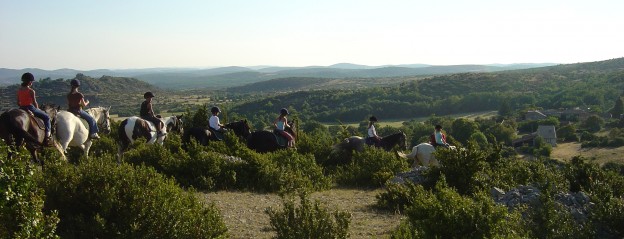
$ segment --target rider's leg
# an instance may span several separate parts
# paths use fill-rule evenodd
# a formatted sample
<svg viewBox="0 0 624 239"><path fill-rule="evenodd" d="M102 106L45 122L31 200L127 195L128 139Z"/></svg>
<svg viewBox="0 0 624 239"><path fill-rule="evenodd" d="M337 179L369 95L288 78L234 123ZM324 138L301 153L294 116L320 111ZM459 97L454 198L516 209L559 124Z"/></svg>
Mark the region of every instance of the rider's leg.
<svg viewBox="0 0 624 239"><path fill-rule="evenodd" d="M31 105L31 106L27 108L37 117L43 120L44 121L46 137L50 137L50 135L51 125L49 116L44 111L37 108Z"/></svg>
<svg viewBox="0 0 624 239"><path fill-rule="evenodd" d="M99 130L95 121L93 117L83 110L81 110L80 109L79 114L82 118L86 120L89 126L89 135L93 138L98 138L100 137L96 134L100 131Z"/></svg>

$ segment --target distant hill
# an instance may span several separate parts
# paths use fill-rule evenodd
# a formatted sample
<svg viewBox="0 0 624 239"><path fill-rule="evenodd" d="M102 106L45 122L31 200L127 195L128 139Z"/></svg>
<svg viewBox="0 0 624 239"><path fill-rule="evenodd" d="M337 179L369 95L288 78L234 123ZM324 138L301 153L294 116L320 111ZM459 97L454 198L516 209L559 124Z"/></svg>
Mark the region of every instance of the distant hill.
<svg viewBox="0 0 624 239"><path fill-rule="evenodd" d="M177 68L130 69L120 70L108 70L104 69L84 71L65 69L50 71L35 69L25 69L19 70L0 68L0 85L5 85L19 83L19 78L23 72L29 71L34 74L36 78L41 79L47 78L54 79L69 79L79 73L93 77L99 77L105 75L123 77L131 77L144 81L162 88L177 89L185 89L206 88L219 89L239 86L252 83L274 79L296 77L325 78L357 78L382 77L424 76L465 72L488 72L528 68L541 66L545 64L495 65L471 65L437 66L418 64L375 66L369 66L346 63L341 63L328 66L288 67L268 67L264 68L256 67L240 67L234 66L205 69Z"/></svg>
<svg viewBox="0 0 624 239"><path fill-rule="evenodd" d="M275 108L288 107L299 117L326 122L345 121L360 121L373 114L379 118L390 119L425 117L433 114L440 115L498 110L503 101L507 101L514 109L539 108L551 109L580 107L598 112L608 111L614 104L615 100L624 93L624 57L605 61L561 65L528 69L491 72L476 72L439 75L404 81L399 84L373 87L339 89L333 88L311 91L307 90L319 85L327 85L333 81L322 82L317 79L311 79L309 84L305 85L306 79L288 79L268 81L266 85L259 83L247 86L251 88L278 90L290 89L290 93L273 95L269 97L237 105L229 110L253 120L265 120L275 116ZM297 82L288 87L274 88L277 83L287 84L283 81ZM306 90L294 90L294 86L304 86ZM464 70L479 68L475 67L463 67ZM244 89L239 87L232 90Z"/></svg>

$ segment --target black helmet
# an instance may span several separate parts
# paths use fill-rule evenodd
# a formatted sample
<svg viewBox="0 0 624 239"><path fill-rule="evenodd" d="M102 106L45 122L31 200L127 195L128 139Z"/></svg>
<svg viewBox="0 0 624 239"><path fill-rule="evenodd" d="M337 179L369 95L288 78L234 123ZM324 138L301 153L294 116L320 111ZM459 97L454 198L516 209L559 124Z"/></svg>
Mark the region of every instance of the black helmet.
<svg viewBox="0 0 624 239"><path fill-rule="evenodd" d="M146 92L144 95L144 97L145 99L155 97L155 95L151 92Z"/></svg>
<svg viewBox="0 0 624 239"><path fill-rule="evenodd" d="M284 115L288 115L289 113L287 109L285 108L283 108L280 110L280 114Z"/></svg>
<svg viewBox="0 0 624 239"><path fill-rule="evenodd" d="M375 116L371 116L369 119L369 121L377 122L378 121L376 117Z"/></svg>
<svg viewBox="0 0 624 239"><path fill-rule="evenodd" d="M35 81L34 77L32 73L26 72L28 73L25 73L21 76L21 80L22 82L26 82Z"/></svg>
<svg viewBox="0 0 624 239"><path fill-rule="evenodd" d="M78 80L76 79L72 79L74 80L71 80L70 85L73 86L80 86L81 84L82 83Z"/></svg>
<svg viewBox="0 0 624 239"><path fill-rule="evenodd" d="M438 125L435 126L436 131L437 130L442 129L442 126L438 124Z"/></svg>
<svg viewBox="0 0 624 239"><path fill-rule="evenodd" d="M220 108L216 107L212 107L211 109L211 113L217 113L221 112Z"/></svg>

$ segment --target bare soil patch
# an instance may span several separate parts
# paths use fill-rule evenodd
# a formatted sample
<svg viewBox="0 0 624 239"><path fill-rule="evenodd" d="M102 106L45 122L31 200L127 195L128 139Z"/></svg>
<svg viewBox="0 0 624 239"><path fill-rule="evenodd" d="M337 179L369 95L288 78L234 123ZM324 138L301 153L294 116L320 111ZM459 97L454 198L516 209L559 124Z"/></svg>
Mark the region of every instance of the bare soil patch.
<svg viewBox="0 0 624 239"><path fill-rule="evenodd" d="M264 212L269 206L281 210L283 202L280 196L276 194L264 194L245 192L219 191L221 192L199 193L198 196L208 202L212 202L220 209L222 217L229 230L231 238L270 238L276 235L270 228L269 216ZM331 211L339 210L351 213L350 238L387 238L392 230L396 228L404 216L396 213L372 208L376 201L375 196L383 191L383 189L368 190L364 189L334 189L326 191L313 193L310 199L317 200Z"/></svg>

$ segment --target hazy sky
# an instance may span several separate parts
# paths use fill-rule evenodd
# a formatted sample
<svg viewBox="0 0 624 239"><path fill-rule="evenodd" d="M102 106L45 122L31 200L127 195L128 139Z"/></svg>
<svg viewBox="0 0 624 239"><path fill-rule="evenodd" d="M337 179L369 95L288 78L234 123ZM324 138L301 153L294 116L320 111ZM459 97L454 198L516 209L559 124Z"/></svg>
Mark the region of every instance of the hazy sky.
<svg viewBox="0 0 624 239"><path fill-rule="evenodd" d="M275 65L286 66L328 65L345 62L369 65L408 64L420 63L441 65L507 63L572 63L605 60L624 56L624 1L620 0L521 0L512 1L502 0L434 0L385 0L367 1L318 0L310 1L287 0L281 1L200 0L194 1L184 0L0 0L0 68L37 68L48 69L71 68L80 70L167 67L197 67Z"/></svg>

